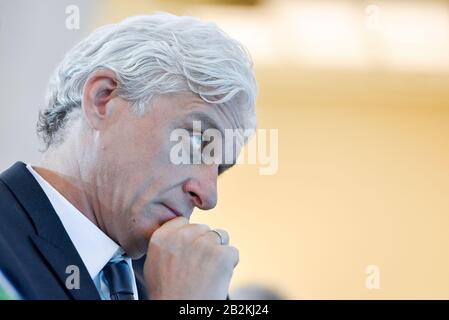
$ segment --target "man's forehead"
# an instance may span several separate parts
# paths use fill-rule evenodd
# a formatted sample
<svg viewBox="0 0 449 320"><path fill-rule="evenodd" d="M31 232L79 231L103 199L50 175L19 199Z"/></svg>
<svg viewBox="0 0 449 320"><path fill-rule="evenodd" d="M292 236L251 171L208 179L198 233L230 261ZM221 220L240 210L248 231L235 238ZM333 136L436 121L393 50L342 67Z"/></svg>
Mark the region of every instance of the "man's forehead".
<svg viewBox="0 0 449 320"><path fill-rule="evenodd" d="M230 104L215 104L206 102L198 96L192 94L187 96L185 100L181 102L181 106L183 109L182 116L191 119L195 119L205 123L203 124L209 126L212 125L221 131L228 129L241 129L244 121L244 115L238 107Z"/></svg>

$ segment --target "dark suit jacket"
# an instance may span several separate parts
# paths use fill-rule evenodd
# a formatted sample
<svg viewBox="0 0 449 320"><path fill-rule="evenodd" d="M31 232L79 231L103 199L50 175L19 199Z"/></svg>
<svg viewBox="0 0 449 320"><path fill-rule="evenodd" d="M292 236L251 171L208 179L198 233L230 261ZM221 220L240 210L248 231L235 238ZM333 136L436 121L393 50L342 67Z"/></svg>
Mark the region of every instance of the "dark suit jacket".
<svg viewBox="0 0 449 320"><path fill-rule="evenodd" d="M46 195L23 162L17 162L12 167L0 174L0 269L24 299L100 299L98 292L86 268ZM67 277L74 272L65 273L68 265L75 265L79 267L80 273L80 284L79 289L67 289L66 284ZM142 261L133 262L140 299L147 298L143 283Z"/></svg>

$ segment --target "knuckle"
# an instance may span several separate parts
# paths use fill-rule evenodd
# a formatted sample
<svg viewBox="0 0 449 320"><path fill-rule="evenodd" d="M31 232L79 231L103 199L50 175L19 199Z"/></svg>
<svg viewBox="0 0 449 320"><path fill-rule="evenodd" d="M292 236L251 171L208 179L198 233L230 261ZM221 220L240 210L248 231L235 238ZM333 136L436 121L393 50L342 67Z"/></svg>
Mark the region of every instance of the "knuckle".
<svg viewBox="0 0 449 320"><path fill-rule="evenodd" d="M218 249L216 244L214 243L210 237L206 236L200 236L195 242L198 249L200 251L204 254L213 258L218 255L217 251L216 250Z"/></svg>
<svg viewBox="0 0 449 320"><path fill-rule="evenodd" d="M188 228L181 228L176 234L176 240L181 242L184 243L189 241L191 237L191 230Z"/></svg>
<svg viewBox="0 0 449 320"><path fill-rule="evenodd" d="M209 236L205 236L206 232L207 233L206 231L203 235L198 238L198 244L202 247L209 250L212 249L214 249L215 245L215 244Z"/></svg>
<svg viewBox="0 0 449 320"><path fill-rule="evenodd" d="M198 228L199 228L205 232L207 232L211 230L211 228L206 224L198 224Z"/></svg>
<svg viewBox="0 0 449 320"><path fill-rule="evenodd" d="M221 236L223 240L226 244L229 243L230 239L229 234L226 230L222 229L216 229L221 235Z"/></svg>
<svg viewBox="0 0 449 320"><path fill-rule="evenodd" d="M236 247L230 246L229 248L232 256L233 258L234 265L237 265L240 259L240 255L239 251Z"/></svg>
<svg viewBox="0 0 449 320"><path fill-rule="evenodd" d="M228 237L229 235L227 231L223 229L216 229L220 231L219 232L223 234L224 236Z"/></svg>
<svg viewBox="0 0 449 320"><path fill-rule="evenodd" d="M210 231L210 227L208 225L204 224L192 224L192 230L193 228L196 232L201 233L205 233L209 231Z"/></svg>
<svg viewBox="0 0 449 320"><path fill-rule="evenodd" d="M226 270L230 270L232 271L238 263L239 261L239 252L237 248L230 246L225 246L223 251L224 251L221 262Z"/></svg>
<svg viewBox="0 0 449 320"><path fill-rule="evenodd" d="M186 242L191 241L199 235L206 233L210 229L207 225L203 224L189 224L179 229L177 233L177 238L182 242Z"/></svg>
<svg viewBox="0 0 449 320"><path fill-rule="evenodd" d="M219 265L225 269L227 269L231 266L232 262L232 257L230 252L227 247L222 246L218 246L215 248L215 253L214 255L216 260Z"/></svg>

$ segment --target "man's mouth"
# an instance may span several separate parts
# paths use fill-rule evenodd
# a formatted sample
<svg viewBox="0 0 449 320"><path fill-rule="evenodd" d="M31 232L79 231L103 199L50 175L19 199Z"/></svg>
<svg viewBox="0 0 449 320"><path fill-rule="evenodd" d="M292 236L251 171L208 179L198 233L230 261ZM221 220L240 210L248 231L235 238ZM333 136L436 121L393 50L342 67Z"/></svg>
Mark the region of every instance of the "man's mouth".
<svg viewBox="0 0 449 320"><path fill-rule="evenodd" d="M179 217L185 216L181 213L181 212L168 205L167 205L164 203L161 204L168 209L175 215Z"/></svg>

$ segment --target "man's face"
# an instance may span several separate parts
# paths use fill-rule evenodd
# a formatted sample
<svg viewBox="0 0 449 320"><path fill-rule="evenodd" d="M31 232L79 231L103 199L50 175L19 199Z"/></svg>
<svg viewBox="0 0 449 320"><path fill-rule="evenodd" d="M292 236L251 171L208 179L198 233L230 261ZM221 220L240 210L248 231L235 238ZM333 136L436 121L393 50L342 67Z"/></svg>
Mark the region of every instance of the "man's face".
<svg viewBox="0 0 449 320"><path fill-rule="evenodd" d="M239 110L207 104L194 94L186 94L166 95L155 99L149 112L142 116L134 115L129 106L124 100L117 98L112 112L110 124L106 129L95 133L93 139L93 151L96 155L90 166L94 193L94 205L97 221L101 229L122 246L130 257L137 258L146 252L148 242L153 232L167 221L181 215L189 219L195 206L204 210L215 208L217 201L217 176L229 165L213 164L173 164L170 158L170 152L175 142L169 140L173 131L180 128L190 131L194 130L194 121L201 121L202 131L213 125L220 130L239 128L242 120ZM238 153L241 146L236 146Z"/></svg>

